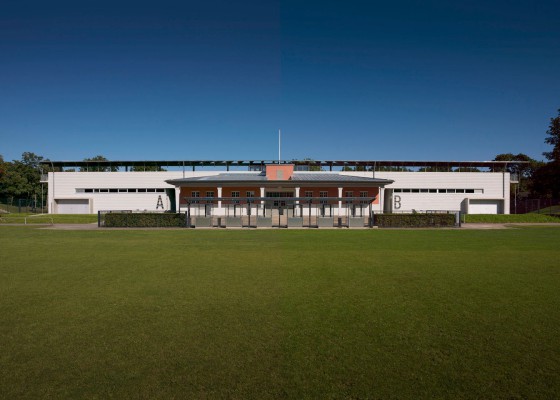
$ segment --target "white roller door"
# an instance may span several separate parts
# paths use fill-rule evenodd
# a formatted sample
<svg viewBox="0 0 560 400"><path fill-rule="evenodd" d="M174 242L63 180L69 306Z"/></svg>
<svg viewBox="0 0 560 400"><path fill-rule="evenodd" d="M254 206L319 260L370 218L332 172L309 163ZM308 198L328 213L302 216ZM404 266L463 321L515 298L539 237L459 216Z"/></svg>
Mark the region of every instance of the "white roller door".
<svg viewBox="0 0 560 400"><path fill-rule="evenodd" d="M89 199L56 199L57 207L57 214L90 214Z"/></svg>
<svg viewBox="0 0 560 400"><path fill-rule="evenodd" d="M499 214L499 206L500 200L470 200L469 209L469 214Z"/></svg>

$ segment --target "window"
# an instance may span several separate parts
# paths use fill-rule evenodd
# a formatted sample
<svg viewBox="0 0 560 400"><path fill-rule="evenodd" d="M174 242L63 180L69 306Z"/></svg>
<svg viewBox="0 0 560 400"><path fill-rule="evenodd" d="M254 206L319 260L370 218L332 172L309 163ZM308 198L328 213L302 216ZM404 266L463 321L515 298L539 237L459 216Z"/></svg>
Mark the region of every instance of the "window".
<svg viewBox="0 0 560 400"><path fill-rule="evenodd" d="M232 191L231 193L231 197L235 198L239 198L240 196L240 192L238 191ZM235 204L239 204L239 200L233 200L232 203Z"/></svg>
<svg viewBox="0 0 560 400"><path fill-rule="evenodd" d="M367 198L368 196L368 192L366 191L360 191L360 197L363 198ZM360 204L367 204L370 202L367 200L362 200L361 199Z"/></svg>
<svg viewBox="0 0 560 400"><path fill-rule="evenodd" d="M326 191L320 191L319 196L320 198L324 198L328 197L328 192ZM326 200L320 200L320 204L328 204L328 201Z"/></svg>
<svg viewBox="0 0 560 400"><path fill-rule="evenodd" d="M166 193L164 188L110 188L109 189L105 188L77 188L75 193Z"/></svg>
<svg viewBox="0 0 560 400"><path fill-rule="evenodd" d="M353 191L345 191L345 197L349 198L353 197ZM352 200L345 200L346 204L351 204L352 202Z"/></svg>
<svg viewBox="0 0 560 400"><path fill-rule="evenodd" d="M209 198L213 198L214 196L214 191L207 191L206 193L206 197Z"/></svg>
<svg viewBox="0 0 560 400"><path fill-rule="evenodd" d="M467 189L466 188L465 193L474 193L474 189Z"/></svg>
<svg viewBox="0 0 560 400"><path fill-rule="evenodd" d="M393 192L396 193L401 193L402 191L402 189L394 189Z"/></svg>
<svg viewBox="0 0 560 400"><path fill-rule="evenodd" d="M246 193L246 197L249 198L253 198L255 196L255 192L253 191L247 191Z"/></svg>
<svg viewBox="0 0 560 400"><path fill-rule="evenodd" d="M192 191L191 193L191 197L194 198L199 198L200 196L200 192L198 191ZM199 203L199 201L197 200L193 200L192 203Z"/></svg>
<svg viewBox="0 0 560 400"><path fill-rule="evenodd" d="M305 191L304 196L305 197L309 197L307 198L313 197L313 191Z"/></svg>

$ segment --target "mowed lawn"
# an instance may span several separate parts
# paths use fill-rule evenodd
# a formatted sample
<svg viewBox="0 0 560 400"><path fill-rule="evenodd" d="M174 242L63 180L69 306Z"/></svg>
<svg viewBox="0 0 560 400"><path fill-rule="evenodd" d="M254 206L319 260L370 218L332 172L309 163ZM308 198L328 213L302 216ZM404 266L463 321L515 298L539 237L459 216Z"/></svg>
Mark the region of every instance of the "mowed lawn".
<svg viewBox="0 0 560 400"><path fill-rule="evenodd" d="M470 230L258 230L133 230L65 231L0 226L0 398L13 399L65 398L134 399L142 398L323 399L412 399L420 398L489 399L559 399L560 395L560 228L531 228L480 231Z"/></svg>

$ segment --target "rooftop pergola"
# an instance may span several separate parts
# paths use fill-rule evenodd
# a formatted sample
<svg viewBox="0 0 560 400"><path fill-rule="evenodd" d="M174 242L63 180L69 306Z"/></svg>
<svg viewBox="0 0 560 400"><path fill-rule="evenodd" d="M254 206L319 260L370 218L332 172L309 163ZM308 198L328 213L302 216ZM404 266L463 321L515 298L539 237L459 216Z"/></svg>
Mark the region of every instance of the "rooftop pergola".
<svg viewBox="0 0 560 400"><path fill-rule="evenodd" d="M247 167L255 170L264 168L268 164L294 164L297 171L299 167L318 168L331 171L335 168L365 168L375 170L382 170L388 168L426 168L435 170L439 169L462 168L486 168L493 172L505 171L510 166L528 164L528 162L520 161L455 161L449 160L445 161L425 160L280 160L158 160L112 160L108 161L41 161L42 165L53 168L79 168L85 170L97 170L105 168L122 168L127 171L132 168L141 168L158 167L162 168L173 167L196 170L196 168L213 167L222 167L228 171L232 168Z"/></svg>

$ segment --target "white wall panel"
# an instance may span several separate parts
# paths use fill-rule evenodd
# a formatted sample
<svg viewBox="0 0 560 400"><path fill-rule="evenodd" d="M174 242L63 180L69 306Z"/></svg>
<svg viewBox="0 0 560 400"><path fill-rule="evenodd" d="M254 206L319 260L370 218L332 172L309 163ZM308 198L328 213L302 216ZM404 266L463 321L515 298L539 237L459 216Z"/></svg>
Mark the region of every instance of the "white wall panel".
<svg viewBox="0 0 560 400"><path fill-rule="evenodd" d="M162 193L79 193L76 189L96 188L115 189L138 188L165 189L176 189L172 186L167 184L165 180L189 177L217 175L226 171L167 171L163 172L69 172L49 173L49 212L53 212L54 199L92 198L92 210L95 214L98 210L156 210L158 198L161 194L165 211L170 208L170 201L166 192ZM504 212L509 214L509 173L471 172L375 172L375 177L394 180L387 188L396 189L482 189L484 193L394 193L400 197L400 211L422 210L461 210L461 203L466 199L502 199ZM373 177L373 172L342 172L347 175ZM374 205L374 211L379 212L383 207L383 194L380 194L380 204ZM310 172L318 174L322 172Z"/></svg>

